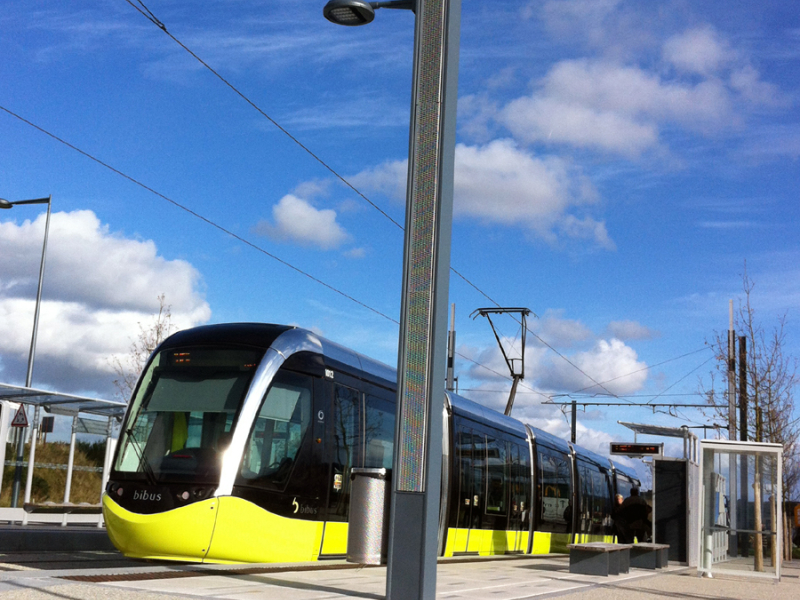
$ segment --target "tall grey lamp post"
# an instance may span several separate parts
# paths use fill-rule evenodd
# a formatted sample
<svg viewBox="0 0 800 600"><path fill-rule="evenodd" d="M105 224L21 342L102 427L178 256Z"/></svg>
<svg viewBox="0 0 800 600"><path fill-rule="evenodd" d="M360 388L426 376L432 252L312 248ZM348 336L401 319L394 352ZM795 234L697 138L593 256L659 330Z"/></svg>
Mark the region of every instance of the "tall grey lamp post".
<svg viewBox="0 0 800 600"><path fill-rule="evenodd" d="M458 61L461 0L427 0L384 2L368 2L364 0L330 0L323 12L328 20L341 25L359 25L372 22L376 8L407 8L415 11L414 58L403 270L403 287L399 342L397 404L388 554L387 595L388 600L433 600L435 596L440 514L440 493L442 458L443 404L446 364L446 339L452 217Z"/></svg>
<svg viewBox="0 0 800 600"><path fill-rule="evenodd" d="M47 208L44 237L40 268L31 342L28 359L26 379L26 387L31 387L36 343L41 302L42 289L51 211L51 195L46 198L43 198L11 202L0 197L0 209L9 209L19 205L40 204L47 204ZM17 447L17 458L13 485L11 507L17 507L22 477L22 470L21 465L24 453L24 435L20 435Z"/></svg>

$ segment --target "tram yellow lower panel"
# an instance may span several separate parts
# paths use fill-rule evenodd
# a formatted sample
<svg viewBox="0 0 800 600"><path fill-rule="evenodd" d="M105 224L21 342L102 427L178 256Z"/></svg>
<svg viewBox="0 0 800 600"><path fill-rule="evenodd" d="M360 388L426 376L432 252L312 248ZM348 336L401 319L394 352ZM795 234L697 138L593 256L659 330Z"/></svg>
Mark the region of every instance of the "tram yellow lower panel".
<svg viewBox="0 0 800 600"><path fill-rule="evenodd" d="M321 555L339 555L346 554L347 550L348 536L348 522L327 522L325 525Z"/></svg>
<svg viewBox="0 0 800 600"><path fill-rule="evenodd" d="M253 562L304 562L318 560L323 532L323 521L310 521L281 517L271 513L246 500L229 496L219 498L219 512L210 547L205 562L228 563Z"/></svg>
<svg viewBox="0 0 800 600"><path fill-rule="evenodd" d="M469 529L464 529L456 527L447 529L447 540L444 546L444 556L453 556L453 553L461 553L467 551L467 539L469 536Z"/></svg>
<svg viewBox="0 0 800 600"><path fill-rule="evenodd" d="M127 511L105 494L103 500L103 513L109 537L114 545L126 556L137 558L165 560L196 561L200 563L208 550L217 513L218 502L216 498L194 503L184 507L157 514L140 514Z"/></svg>

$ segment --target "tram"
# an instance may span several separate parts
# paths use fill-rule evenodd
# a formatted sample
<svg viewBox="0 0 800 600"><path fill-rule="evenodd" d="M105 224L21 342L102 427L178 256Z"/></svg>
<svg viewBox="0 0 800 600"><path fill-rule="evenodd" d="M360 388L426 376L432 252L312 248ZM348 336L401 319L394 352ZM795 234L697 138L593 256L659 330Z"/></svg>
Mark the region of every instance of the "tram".
<svg viewBox="0 0 800 600"><path fill-rule="evenodd" d="M125 416L102 506L109 538L124 555L137 558L218 563L317 561L346 555L351 469L355 467L391 468L394 444L396 375L393 369L306 330L290 326L248 323L203 326L173 334L155 350L141 376ZM564 552L570 540L614 540L610 518L613 496L639 484L634 472L605 458L447 391L443 395L444 410L442 504L438 552L443 556Z"/></svg>

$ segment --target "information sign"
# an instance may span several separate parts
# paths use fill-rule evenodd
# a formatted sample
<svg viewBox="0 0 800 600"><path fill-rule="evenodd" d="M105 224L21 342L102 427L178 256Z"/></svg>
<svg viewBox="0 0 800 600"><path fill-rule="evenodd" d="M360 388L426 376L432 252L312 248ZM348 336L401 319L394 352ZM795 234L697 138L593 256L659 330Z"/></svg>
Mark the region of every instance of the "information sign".
<svg viewBox="0 0 800 600"><path fill-rule="evenodd" d="M648 444L636 443L618 443L612 442L610 445L610 455L621 455L634 457L645 456L663 456L663 443Z"/></svg>

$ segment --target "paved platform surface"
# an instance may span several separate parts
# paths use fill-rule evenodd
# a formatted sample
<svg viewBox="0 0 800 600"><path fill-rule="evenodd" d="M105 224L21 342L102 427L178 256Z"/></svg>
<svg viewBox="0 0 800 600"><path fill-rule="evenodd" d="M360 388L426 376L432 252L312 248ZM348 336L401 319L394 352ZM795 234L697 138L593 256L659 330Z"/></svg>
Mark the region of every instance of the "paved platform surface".
<svg viewBox="0 0 800 600"><path fill-rule="evenodd" d="M206 598L240 600L333 600L346 598L380 600L384 599L386 569L382 567L358 568L341 562L323 563L321 568L311 568L307 565L241 565L231 566L158 564L130 561L113 552L82 552L72 553L46 552L26 553L0 554L0 600L163 600L167 598ZM437 600L521 600L531 598L567 597L571 600L627 600L688 598L694 600L795 600L800 598L800 560L784 564L781 582L719 576L713 579L698 578L695 570L673 564L667 569L659 571L632 569L629 574L607 577L570 575L568 557L551 555L544 557L516 557L477 562L442 561L438 567Z"/></svg>

